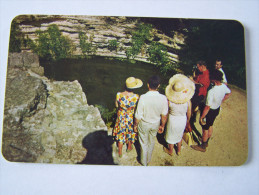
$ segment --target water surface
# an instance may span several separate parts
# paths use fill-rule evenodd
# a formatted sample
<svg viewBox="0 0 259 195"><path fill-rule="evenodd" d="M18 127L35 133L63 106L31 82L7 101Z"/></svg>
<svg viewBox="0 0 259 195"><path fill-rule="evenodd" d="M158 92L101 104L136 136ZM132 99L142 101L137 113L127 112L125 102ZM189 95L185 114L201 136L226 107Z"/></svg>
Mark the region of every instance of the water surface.
<svg viewBox="0 0 259 195"><path fill-rule="evenodd" d="M170 77L162 75L157 67L151 64L140 62L134 64L124 61L107 59L103 57L95 57L91 59L67 59L51 63L41 62L41 64L44 68L45 74L48 78L60 81L71 81L78 80L82 87L86 95L87 99L89 105L93 105L97 104L109 108L111 111L115 106L115 101L116 93L119 92L124 91L125 82L127 78L132 76L138 78L142 80L144 84L141 88L135 90L135 93L142 94L147 91L147 81L150 76L155 75L159 75L161 79L161 83L160 92L164 94L164 89L167 84ZM173 76L173 73L169 74Z"/></svg>

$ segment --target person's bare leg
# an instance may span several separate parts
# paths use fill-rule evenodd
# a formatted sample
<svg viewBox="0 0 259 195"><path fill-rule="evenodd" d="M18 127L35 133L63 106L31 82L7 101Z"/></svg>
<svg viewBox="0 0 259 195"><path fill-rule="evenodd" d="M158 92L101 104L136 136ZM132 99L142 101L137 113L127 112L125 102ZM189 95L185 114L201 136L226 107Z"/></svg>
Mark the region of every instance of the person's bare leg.
<svg viewBox="0 0 259 195"><path fill-rule="evenodd" d="M209 137L209 130L203 130L202 139L203 144L205 141L206 143Z"/></svg>
<svg viewBox="0 0 259 195"><path fill-rule="evenodd" d="M209 130L204 130L203 128L202 140L202 144L200 145L192 145L191 147L196 150L203 152L204 152L206 151L207 143L209 136Z"/></svg>
<svg viewBox="0 0 259 195"><path fill-rule="evenodd" d="M172 144L168 144L169 152L170 153L172 154L173 152L174 145Z"/></svg>
<svg viewBox="0 0 259 195"><path fill-rule="evenodd" d="M122 152L123 144L122 142L118 142L118 151L120 158L122 156Z"/></svg>
<svg viewBox="0 0 259 195"><path fill-rule="evenodd" d="M180 155L181 151L182 139L181 141L177 143L177 155Z"/></svg>
<svg viewBox="0 0 259 195"><path fill-rule="evenodd" d="M209 139L212 135L213 131L213 126L210 126L208 132L208 137Z"/></svg>
<svg viewBox="0 0 259 195"><path fill-rule="evenodd" d="M130 152L132 149L132 142L130 140L127 145L127 152Z"/></svg>
<svg viewBox="0 0 259 195"><path fill-rule="evenodd" d="M164 146L163 148L164 152L170 155L171 157L173 154L174 144L168 144L168 148Z"/></svg>

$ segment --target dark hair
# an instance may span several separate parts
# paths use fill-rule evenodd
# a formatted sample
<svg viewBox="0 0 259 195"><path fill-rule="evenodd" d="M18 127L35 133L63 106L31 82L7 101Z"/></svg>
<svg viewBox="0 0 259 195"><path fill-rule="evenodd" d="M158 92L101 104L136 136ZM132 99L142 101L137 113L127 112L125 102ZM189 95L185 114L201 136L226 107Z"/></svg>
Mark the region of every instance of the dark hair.
<svg viewBox="0 0 259 195"><path fill-rule="evenodd" d="M223 75L223 73L222 72L218 70L216 70L212 71L212 74L210 76L210 80L222 81Z"/></svg>
<svg viewBox="0 0 259 195"><path fill-rule="evenodd" d="M134 90L135 89L131 89L126 86L126 83L125 86L125 90L129 92L133 92Z"/></svg>
<svg viewBox="0 0 259 195"><path fill-rule="evenodd" d="M216 62L221 62L221 66L222 64L222 60L220 59L216 59Z"/></svg>
<svg viewBox="0 0 259 195"><path fill-rule="evenodd" d="M205 61L200 60L200 61L197 62L197 64L207 66Z"/></svg>
<svg viewBox="0 0 259 195"><path fill-rule="evenodd" d="M154 90L155 89L157 89L160 84L160 77L156 75L153 76L148 79L148 81L149 87Z"/></svg>

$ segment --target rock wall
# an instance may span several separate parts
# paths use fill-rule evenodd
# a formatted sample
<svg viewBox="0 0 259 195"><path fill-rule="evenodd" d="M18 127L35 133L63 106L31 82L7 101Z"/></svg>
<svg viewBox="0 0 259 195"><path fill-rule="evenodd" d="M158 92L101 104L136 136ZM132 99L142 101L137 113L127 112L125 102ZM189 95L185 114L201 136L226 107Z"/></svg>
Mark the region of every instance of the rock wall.
<svg viewBox="0 0 259 195"><path fill-rule="evenodd" d="M8 68L10 71L14 68L19 68L23 70L31 70L36 73L42 76L44 75L44 68L40 66L39 61L39 56L36 54L28 52L24 52L20 53L9 53L8 60Z"/></svg>
<svg viewBox="0 0 259 195"><path fill-rule="evenodd" d="M7 75L5 102L3 133L3 142L2 152L5 158L10 161L21 162L65 163L79 163L83 161L87 153L86 149L82 143L85 137L90 133L101 130L107 131L107 127L102 119L98 109L87 104L87 100L78 81L68 82L58 81L50 81L45 77L31 71L31 67L36 67L34 59L34 55L28 55L32 57L21 66L22 56L28 56L22 52L20 58L18 54L10 54Z"/></svg>
<svg viewBox="0 0 259 195"><path fill-rule="evenodd" d="M21 21L19 26L23 34L33 40L35 40L37 37L35 33L37 30L46 31L50 25L54 24L58 25L59 28L63 35L68 36L77 47L73 55L82 55L81 50L79 47L79 32L82 31L86 33L88 37L92 36L93 38L92 43L97 46L98 46L97 50L96 55L101 56L105 56L126 58L126 50L130 45L132 34L136 28L137 21L132 20L130 21L125 17L115 17L93 16L57 16L50 16L34 16L34 20L39 21L46 21L46 23L42 22L36 25L35 23L31 22L24 23ZM168 51L168 55L170 59L174 62L178 62L178 56L173 51L180 49L180 45L184 43L184 37L176 31L174 37L167 36L154 28L152 30L152 34L155 39L162 44L167 47ZM117 40L120 46L120 48L117 52L113 51L111 52L108 48L109 40ZM143 52L134 59L147 62L147 54ZM26 18L23 17L23 20L31 20L30 15Z"/></svg>

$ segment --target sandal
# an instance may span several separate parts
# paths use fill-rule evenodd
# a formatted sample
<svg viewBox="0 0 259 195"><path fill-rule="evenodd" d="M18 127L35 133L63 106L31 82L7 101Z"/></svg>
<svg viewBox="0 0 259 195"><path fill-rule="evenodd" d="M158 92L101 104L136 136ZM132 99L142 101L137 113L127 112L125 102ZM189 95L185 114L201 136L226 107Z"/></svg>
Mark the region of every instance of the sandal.
<svg viewBox="0 0 259 195"><path fill-rule="evenodd" d="M171 154L169 151L166 147L163 147L164 152L170 155L171 156L173 156L173 151Z"/></svg>

